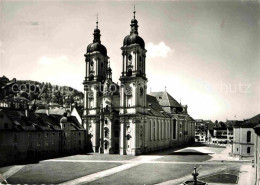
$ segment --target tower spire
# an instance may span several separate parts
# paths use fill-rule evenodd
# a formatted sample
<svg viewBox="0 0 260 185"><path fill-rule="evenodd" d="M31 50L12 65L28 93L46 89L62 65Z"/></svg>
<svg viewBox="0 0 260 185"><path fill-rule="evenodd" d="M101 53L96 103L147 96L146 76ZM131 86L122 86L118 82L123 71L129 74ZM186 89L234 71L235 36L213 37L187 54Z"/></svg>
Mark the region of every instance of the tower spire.
<svg viewBox="0 0 260 185"><path fill-rule="evenodd" d="M135 8L136 2L133 2L134 9L133 14L134 14L133 18L135 19L135 12L136 14Z"/></svg>
<svg viewBox="0 0 260 185"><path fill-rule="evenodd" d="M96 15L96 27L98 30L98 12Z"/></svg>
<svg viewBox="0 0 260 185"><path fill-rule="evenodd" d="M134 2L133 4L134 8L133 15L134 13L133 18L131 21L131 25L130 23L131 29L130 35L131 34L137 34L138 36L138 22L135 18L136 10L135 12L135 7L136 3Z"/></svg>
<svg viewBox="0 0 260 185"><path fill-rule="evenodd" d="M96 15L96 28L94 30L94 35L93 33L94 37L93 43L97 42L100 43L101 43L100 38L101 34L100 36L100 30L98 28L98 12Z"/></svg>

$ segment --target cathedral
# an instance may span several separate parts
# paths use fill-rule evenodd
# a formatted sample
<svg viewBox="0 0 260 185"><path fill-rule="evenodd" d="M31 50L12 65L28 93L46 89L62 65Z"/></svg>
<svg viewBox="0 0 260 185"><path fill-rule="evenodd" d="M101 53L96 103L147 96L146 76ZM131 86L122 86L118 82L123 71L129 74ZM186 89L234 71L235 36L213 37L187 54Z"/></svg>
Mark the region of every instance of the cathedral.
<svg viewBox="0 0 260 185"><path fill-rule="evenodd" d="M187 111L187 106L180 105L166 90L159 92L152 92L147 95L146 54L145 43L138 33L138 22L135 16L135 10L130 25L130 34L125 37L121 48L122 52L122 70L120 78L120 85L112 81L112 71L106 47L102 45L100 39L101 35L98 26L98 20L94 33L93 43L88 44L85 56L86 68L86 75L83 83L84 87L84 103L83 124L87 132L88 147L96 153L128 155L138 155L140 154L172 147L178 147L190 144L194 141L194 134L195 122L189 115Z"/></svg>

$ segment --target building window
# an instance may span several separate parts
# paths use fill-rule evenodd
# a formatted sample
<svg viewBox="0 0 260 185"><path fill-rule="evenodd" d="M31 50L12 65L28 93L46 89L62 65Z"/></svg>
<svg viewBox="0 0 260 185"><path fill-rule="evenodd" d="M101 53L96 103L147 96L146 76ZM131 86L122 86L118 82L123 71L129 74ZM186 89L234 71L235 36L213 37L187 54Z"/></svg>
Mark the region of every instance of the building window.
<svg viewBox="0 0 260 185"><path fill-rule="evenodd" d="M168 138L167 133L167 129L168 123L165 119L164 124L164 128L165 126L164 130L165 132L164 139L167 139Z"/></svg>
<svg viewBox="0 0 260 185"><path fill-rule="evenodd" d="M4 126L5 129L8 129L8 123L5 123Z"/></svg>
<svg viewBox="0 0 260 185"><path fill-rule="evenodd" d="M153 139L153 129L152 120L150 120L150 141L154 140Z"/></svg>
<svg viewBox="0 0 260 185"><path fill-rule="evenodd" d="M153 133L154 138L153 136L154 142L156 139L156 121L154 120L153 130L154 128Z"/></svg>
<svg viewBox="0 0 260 185"><path fill-rule="evenodd" d="M251 131L248 131L247 134L247 142L251 142Z"/></svg>
<svg viewBox="0 0 260 185"><path fill-rule="evenodd" d="M163 136L164 132L164 123L162 119L161 124L161 139L164 139L164 134Z"/></svg>
<svg viewBox="0 0 260 185"><path fill-rule="evenodd" d="M48 137L48 133L46 133L46 137Z"/></svg>
<svg viewBox="0 0 260 185"><path fill-rule="evenodd" d="M173 135L172 134L172 139L176 139L176 123L177 125L176 120L175 118L173 121L172 133Z"/></svg>
<svg viewBox="0 0 260 185"><path fill-rule="evenodd" d="M161 138L161 123L159 119L158 121L158 140L162 139Z"/></svg>
<svg viewBox="0 0 260 185"><path fill-rule="evenodd" d="M109 132L108 128L105 128L105 137L108 138L109 138Z"/></svg>
<svg viewBox="0 0 260 185"><path fill-rule="evenodd" d="M251 148L249 147L247 147L247 153L250 154L250 152Z"/></svg>
<svg viewBox="0 0 260 185"><path fill-rule="evenodd" d="M3 114L0 114L0 118L3 118Z"/></svg>
<svg viewBox="0 0 260 185"><path fill-rule="evenodd" d="M170 139L170 129L171 131L170 126L170 121L168 121L168 139Z"/></svg>
<svg viewBox="0 0 260 185"><path fill-rule="evenodd" d="M237 150L238 152L238 147Z"/></svg>
<svg viewBox="0 0 260 185"><path fill-rule="evenodd" d="M39 132L37 136L40 137L40 133Z"/></svg>

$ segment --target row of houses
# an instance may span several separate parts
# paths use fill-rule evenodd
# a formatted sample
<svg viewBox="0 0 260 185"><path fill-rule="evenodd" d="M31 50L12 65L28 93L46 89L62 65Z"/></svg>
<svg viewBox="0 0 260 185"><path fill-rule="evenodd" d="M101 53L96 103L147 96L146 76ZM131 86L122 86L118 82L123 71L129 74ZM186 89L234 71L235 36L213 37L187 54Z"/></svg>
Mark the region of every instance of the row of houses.
<svg viewBox="0 0 260 185"><path fill-rule="evenodd" d="M224 145L231 145L231 155L240 158L253 158L254 154L255 136L254 128L260 123L260 114L251 118L242 121L236 120L227 120L226 122L214 123L209 120L201 120L203 119L196 120L195 137L195 141L207 144Z"/></svg>
<svg viewBox="0 0 260 185"><path fill-rule="evenodd" d="M231 144L233 141L234 136L233 135L233 126L235 122L236 121L231 120L227 120L224 124L223 122L218 123L214 123L210 120L197 119L196 121L195 136L195 140L196 142L200 142L210 144L222 145Z"/></svg>

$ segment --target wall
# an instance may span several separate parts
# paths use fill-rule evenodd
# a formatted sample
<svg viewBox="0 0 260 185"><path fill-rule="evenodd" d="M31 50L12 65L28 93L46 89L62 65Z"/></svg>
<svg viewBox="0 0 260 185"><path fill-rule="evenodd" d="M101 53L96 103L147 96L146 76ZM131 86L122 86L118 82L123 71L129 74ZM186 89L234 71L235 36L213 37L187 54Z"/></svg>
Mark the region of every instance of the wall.
<svg viewBox="0 0 260 185"><path fill-rule="evenodd" d="M254 132L253 128L234 128L234 139L232 148L232 152L234 155L238 155L241 157L253 157L254 153ZM251 138L250 142L247 142L247 132L250 131L251 133ZM250 151L248 151L248 148L250 148Z"/></svg>

